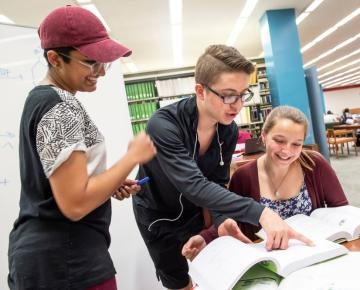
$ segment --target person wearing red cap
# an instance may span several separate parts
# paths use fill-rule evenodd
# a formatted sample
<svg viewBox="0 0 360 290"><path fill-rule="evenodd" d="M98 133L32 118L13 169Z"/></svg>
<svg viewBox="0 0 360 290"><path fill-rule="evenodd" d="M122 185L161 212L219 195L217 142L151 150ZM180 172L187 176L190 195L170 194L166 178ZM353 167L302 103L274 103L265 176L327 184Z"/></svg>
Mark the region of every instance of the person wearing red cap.
<svg viewBox="0 0 360 290"><path fill-rule="evenodd" d="M48 63L48 71L41 83L30 91L25 103L20 125L19 146L21 187L20 212L9 238L9 267L8 284L10 289L82 289L115 290L116 286L114 265L108 251L110 240L109 227L111 216L111 196L121 199L137 192L140 188L135 181L125 179L137 164L147 162L156 154L156 150L149 136L144 133L140 134L129 144L127 153L109 169L106 169L106 156L104 138L81 104L75 97L76 91L89 92L95 91L98 78L104 76L112 61L131 54L129 49L110 38L105 28L97 17L85 9L74 6L67 6L53 10L42 22L38 31L45 57Z"/></svg>

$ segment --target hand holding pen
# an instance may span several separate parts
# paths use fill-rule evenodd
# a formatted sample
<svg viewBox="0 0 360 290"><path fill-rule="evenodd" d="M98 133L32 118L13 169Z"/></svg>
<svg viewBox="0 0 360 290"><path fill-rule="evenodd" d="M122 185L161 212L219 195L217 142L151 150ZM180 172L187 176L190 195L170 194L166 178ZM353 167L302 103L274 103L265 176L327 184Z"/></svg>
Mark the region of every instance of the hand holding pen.
<svg viewBox="0 0 360 290"><path fill-rule="evenodd" d="M140 190L142 185L146 184L150 180L148 176L144 178L137 181L135 180L126 179L122 185L113 193L112 197L113 197L119 200L123 200L124 198L128 198L133 195L134 195Z"/></svg>

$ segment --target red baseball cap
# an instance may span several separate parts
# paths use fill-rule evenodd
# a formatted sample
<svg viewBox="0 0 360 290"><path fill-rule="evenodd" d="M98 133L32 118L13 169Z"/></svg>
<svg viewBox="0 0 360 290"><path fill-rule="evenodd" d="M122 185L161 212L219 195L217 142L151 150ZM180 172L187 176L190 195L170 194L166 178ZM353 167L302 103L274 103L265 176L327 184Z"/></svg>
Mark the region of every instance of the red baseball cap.
<svg viewBox="0 0 360 290"><path fill-rule="evenodd" d="M52 11L42 22L39 27L38 32L41 42L41 47L44 49L64 47L73 47L89 58L96 61L106 63L111 62L121 57L125 57L131 55L132 51L118 42L110 38L102 22L91 12L83 8L76 6L67 5L67 6L58 8Z"/></svg>

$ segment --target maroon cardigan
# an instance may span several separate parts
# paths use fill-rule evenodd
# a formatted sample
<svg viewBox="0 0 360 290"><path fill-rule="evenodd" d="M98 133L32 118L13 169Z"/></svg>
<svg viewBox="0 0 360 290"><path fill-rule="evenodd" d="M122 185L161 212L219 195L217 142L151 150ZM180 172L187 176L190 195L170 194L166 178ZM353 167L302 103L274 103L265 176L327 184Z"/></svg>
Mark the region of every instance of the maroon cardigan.
<svg viewBox="0 0 360 290"><path fill-rule="evenodd" d="M319 153L310 153L311 157L315 164L312 171L304 167L302 168L305 175L305 183L311 199L312 205L312 210L322 207L335 207L349 204L338 179L334 171L328 162ZM254 160L240 167L233 175L229 184L229 190L243 196L252 198L259 202L260 200L260 194L258 176L257 160ZM259 226L255 226L247 223L238 223L243 233L252 240L259 239L254 235L260 228ZM216 228L213 226L208 229L204 230L200 233L208 243L218 236Z"/></svg>

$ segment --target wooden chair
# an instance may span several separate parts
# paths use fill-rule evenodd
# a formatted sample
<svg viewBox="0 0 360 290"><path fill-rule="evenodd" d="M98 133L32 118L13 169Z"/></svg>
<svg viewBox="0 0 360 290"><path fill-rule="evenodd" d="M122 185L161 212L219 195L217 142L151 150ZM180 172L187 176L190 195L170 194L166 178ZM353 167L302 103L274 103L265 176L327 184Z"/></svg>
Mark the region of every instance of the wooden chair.
<svg viewBox="0 0 360 290"><path fill-rule="evenodd" d="M315 143L313 144L304 144L303 147L305 149L311 150L319 152L319 146Z"/></svg>
<svg viewBox="0 0 360 290"><path fill-rule="evenodd" d="M348 129L328 129L327 132L327 140L329 148L330 154L332 149L338 159L338 152L340 147L341 149L342 154L344 154L343 149L344 144L346 144L347 148L348 155L350 154L349 145L349 143L353 143L354 145L356 144L356 138L354 130ZM354 147L356 156L358 155L357 151L357 147L355 146Z"/></svg>
<svg viewBox="0 0 360 290"><path fill-rule="evenodd" d="M353 109L349 109L349 112L352 114L360 114L360 108L351 108Z"/></svg>

